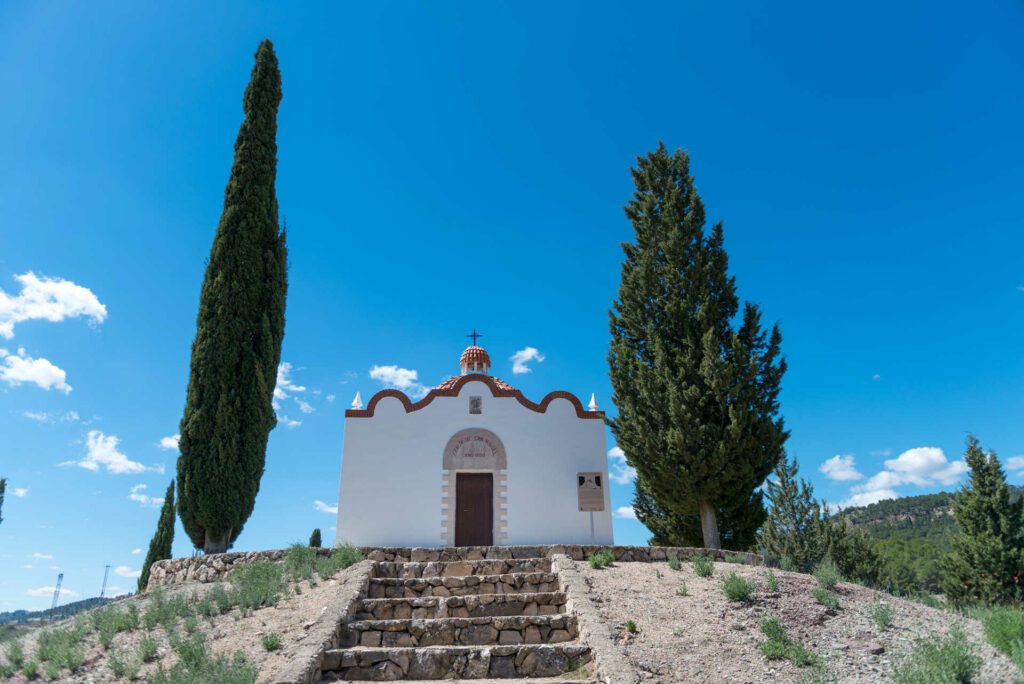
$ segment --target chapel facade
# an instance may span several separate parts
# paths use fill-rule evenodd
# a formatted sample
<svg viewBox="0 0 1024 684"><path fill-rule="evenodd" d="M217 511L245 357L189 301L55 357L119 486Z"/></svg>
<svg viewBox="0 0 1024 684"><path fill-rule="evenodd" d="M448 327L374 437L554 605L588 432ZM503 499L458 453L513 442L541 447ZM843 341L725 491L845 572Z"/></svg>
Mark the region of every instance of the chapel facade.
<svg viewBox="0 0 1024 684"><path fill-rule="evenodd" d="M460 355L460 372L415 402L400 390L386 389L375 394L363 409L358 398L346 413L337 522L336 543L347 542L360 546L453 546L563 544L613 544L603 412L592 402L587 410L575 395L562 391L550 392L537 404L490 373L490 356L481 346L472 345Z"/></svg>

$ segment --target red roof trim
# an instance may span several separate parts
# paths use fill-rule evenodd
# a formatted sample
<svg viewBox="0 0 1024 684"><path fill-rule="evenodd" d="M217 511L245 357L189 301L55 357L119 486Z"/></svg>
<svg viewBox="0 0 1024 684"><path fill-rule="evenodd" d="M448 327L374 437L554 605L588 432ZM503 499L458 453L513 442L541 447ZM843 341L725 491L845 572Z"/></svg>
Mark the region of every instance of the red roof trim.
<svg viewBox="0 0 1024 684"><path fill-rule="evenodd" d="M366 418L373 417L376 406L384 397L394 397L400 400L407 413L423 409L437 397L456 397L465 384L472 381L482 382L489 387L494 397L504 398L509 397L514 398L526 408L539 413L545 413L549 404L556 399L565 399L573 403L578 419L604 419L605 415L604 411L586 411L578 398L568 391L553 391L546 395L539 404L526 399L520 390L512 389L503 389L497 385L491 377L481 374L467 374L460 377L451 389L433 389L423 398L417 402L412 402L406 394L397 389L386 389L378 392L370 399L365 409L350 409L345 412L345 418Z"/></svg>

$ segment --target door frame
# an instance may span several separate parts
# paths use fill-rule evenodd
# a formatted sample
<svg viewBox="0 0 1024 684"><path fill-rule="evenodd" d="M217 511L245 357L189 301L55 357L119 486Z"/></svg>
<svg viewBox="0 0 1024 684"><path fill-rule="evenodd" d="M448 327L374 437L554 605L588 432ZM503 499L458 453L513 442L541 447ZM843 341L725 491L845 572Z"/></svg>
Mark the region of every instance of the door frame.
<svg viewBox="0 0 1024 684"><path fill-rule="evenodd" d="M507 462L505 448L498 436L489 430L478 428L468 428L456 431L448 441L442 456L440 516L440 541L443 546L450 547L455 545L456 503L456 481L458 473L491 473L493 501L492 510L492 545L508 545L508 507Z"/></svg>

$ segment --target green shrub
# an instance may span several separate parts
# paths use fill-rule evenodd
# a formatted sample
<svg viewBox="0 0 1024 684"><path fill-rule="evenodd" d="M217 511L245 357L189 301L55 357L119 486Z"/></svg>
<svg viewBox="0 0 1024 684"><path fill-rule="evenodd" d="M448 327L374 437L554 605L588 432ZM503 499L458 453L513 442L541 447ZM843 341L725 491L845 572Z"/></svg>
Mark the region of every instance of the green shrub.
<svg viewBox="0 0 1024 684"><path fill-rule="evenodd" d="M759 624L761 631L768 637L768 641L763 642L759 645L763 655L769 660L778 659L789 659L795 666L802 667L815 665L817 660L815 655L811 652L800 642L789 638L782 623L777 618L769 617L762 620Z"/></svg>
<svg viewBox="0 0 1024 684"><path fill-rule="evenodd" d="M345 543L335 548L329 557L321 557L316 559L316 570L321 579L325 580L331 577L340 570L347 568L364 559L362 552L356 547L350 544Z"/></svg>
<svg viewBox="0 0 1024 684"><path fill-rule="evenodd" d="M636 623L632 620L628 620L625 624L625 628L629 633L634 634L637 632L637 627Z"/></svg>
<svg viewBox="0 0 1024 684"><path fill-rule="evenodd" d="M208 597L217 605L217 611L221 614L229 612L236 604L235 598L226 590L224 584L217 582L209 592Z"/></svg>
<svg viewBox="0 0 1024 684"><path fill-rule="evenodd" d="M108 658L108 665L112 674L116 677L132 680L136 679L139 673L141 666L140 662L131 656L127 651L121 654L111 653Z"/></svg>
<svg viewBox="0 0 1024 684"><path fill-rule="evenodd" d="M82 665L85 659L81 641L85 638L86 632L84 628L78 629L52 629L41 632L38 638L36 655L39 660L55 666L58 672L64 667L73 670Z"/></svg>
<svg viewBox="0 0 1024 684"><path fill-rule="evenodd" d="M982 660L967 641L965 634L954 626L946 638L935 636L918 640L912 652L898 664L894 671L894 680L899 684L930 684L935 682L968 683L974 680L980 671Z"/></svg>
<svg viewBox="0 0 1024 684"><path fill-rule="evenodd" d="M137 655L140 661L144 663L149 663L156 659L158 655L158 643L156 639L145 634L139 641L137 647Z"/></svg>
<svg viewBox="0 0 1024 684"><path fill-rule="evenodd" d="M20 641L14 640L8 647L6 655L8 661L16 670L21 669L25 662L25 658L22 645Z"/></svg>
<svg viewBox="0 0 1024 684"><path fill-rule="evenodd" d="M827 590L832 590L842 578L837 568L830 558L826 558L818 563L814 569L813 574L821 587Z"/></svg>
<svg viewBox="0 0 1024 684"><path fill-rule="evenodd" d="M746 564L746 557L737 554L726 554L724 558L725 562L729 563L738 564Z"/></svg>
<svg viewBox="0 0 1024 684"><path fill-rule="evenodd" d="M681 570L682 566L681 560L677 557L673 557L668 560L668 566L673 570L677 571Z"/></svg>
<svg viewBox="0 0 1024 684"><path fill-rule="evenodd" d="M1020 670L1024 673L1024 608L1002 607L989 608L980 616L987 640L996 649L1010 656Z"/></svg>
<svg viewBox="0 0 1024 684"><path fill-rule="evenodd" d="M827 608L834 610L838 608L839 604L839 600L836 595L824 588L818 587L813 590L812 594L816 600Z"/></svg>
<svg viewBox="0 0 1024 684"><path fill-rule="evenodd" d="M892 608L886 603L880 602L873 605L870 610L870 617L880 629L884 629L891 625L893 612Z"/></svg>
<svg viewBox="0 0 1024 684"><path fill-rule="evenodd" d="M751 583L734 573L730 573L726 578L722 586L723 591L728 598L733 601L740 601L745 602L749 600L754 588Z"/></svg>
<svg viewBox="0 0 1024 684"><path fill-rule="evenodd" d="M262 637L262 645L265 650L269 651L278 650L281 646L281 635L275 632L267 634Z"/></svg>
<svg viewBox="0 0 1024 684"><path fill-rule="evenodd" d="M316 548L296 542L287 549L284 556L285 573L293 579L311 581L313 577L317 555Z"/></svg>
<svg viewBox="0 0 1024 684"><path fill-rule="evenodd" d="M0 677L5 679L13 677L16 671L17 670L10 665L5 663L6 664L0 664Z"/></svg>
<svg viewBox="0 0 1024 684"><path fill-rule="evenodd" d="M796 562L792 558L785 556L780 559L779 564L781 570L791 572L796 572L800 570Z"/></svg>
<svg viewBox="0 0 1024 684"><path fill-rule="evenodd" d="M679 595L684 597L688 595L688 590L685 581L682 581L680 585L679 591Z"/></svg>
<svg viewBox="0 0 1024 684"><path fill-rule="evenodd" d="M219 614L219 611L213 600L209 596L205 596L196 602L195 606L196 614L202 617L212 620L212 618Z"/></svg>
<svg viewBox="0 0 1024 684"><path fill-rule="evenodd" d="M109 649L116 633L123 631L131 631L138 628L139 622L139 615L137 606L132 605L127 613L112 607L106 607L93 611L89 617L90 624L97 633L99 642L104 649Z"/></svg>
<svg viewBox="0 0 1024 684"><path fill-rule="evenodd" d="M597 569L611 565L614 561L614 555L610 549L604 549L592 555L589 560L589 563L592 568Z"/></svg>
<svg viewBox="0 0 1024 684"><path fill-rule="evenodd" d="M57 679L60 675L62 668L57 662L52 661L47 663L44 669L44 674L47 679L51 681Z"/></svg>
<svg viewBox="0 0 1024 684"><path fill-rule="evenodd" d="M184 631L185 630L186 634L191 635L197 631L199 626L198 619L196 615L190 615L184 619L183 626Z"/></svg>
<svg viewBox="0 0 1024 684"><path fill-rule="evenodd" d="M188 640L178 642L175 649L178 653L179 659L170 670L164 670L162 666L158 666L158 671L148 680L152 684L194 684L200 682L215 682L219 684L254 684L260 667L250 662L242 651L236 651L233 660L224 655L220 655L215 658L211 655L205 644L205 636L198 632Z"/></svg>
<svg viewBox="0 0 1024 684"><path fill-rule="evenodd" d="M767 578L767 586L770 591L778 591L779 587L779 582L773 570L769 568Z"/></svg>
<svg viewBox="0 0 1024 684"><path fill-rule="evenodd" d="M283 570L281 565L267 561L260 561L243 565L235 570L231 576L231 582L234 588L233 592L236 603L243 611L250 610L255 610L265 606L275 605L279 599L283 585Z"/></svg>
<svg viewBox="0 0 1024 684"><path fill-rule="evenodd" d="M699 576L704 577L710 577L714 571L714 562L706 556L700 555L694 557L692 561L695 573Z"/></svg>
<svg viewBox="0 0 1024 684"><path fill-rule="evenodd" d="M31 681L38 678L39 662L33 659L26 662L21 669L21 674Z"/></svg>

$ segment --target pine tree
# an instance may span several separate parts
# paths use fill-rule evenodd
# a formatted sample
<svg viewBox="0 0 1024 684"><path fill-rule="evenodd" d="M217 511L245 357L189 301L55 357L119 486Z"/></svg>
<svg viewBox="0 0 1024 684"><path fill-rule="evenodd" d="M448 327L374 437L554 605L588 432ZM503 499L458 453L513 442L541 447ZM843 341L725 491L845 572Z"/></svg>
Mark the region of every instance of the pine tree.
<svg viewBox="0 0 1024 684"><path fill-rule="evenodd" d="M315 528L312 533L309 542L310 547L318 548L322 546L321 539L321 532L319 528Z"/></svg>
<svg viewBox="0 0 1024 684"><path fill-rule="evenodd" d="M171 558L175 519L174 486L174 481L172 480L166 492L156 531L151 541L138 583L137 592L141 593L146 590L152 564L157 561Z"/></svg>
<svg viewBox="0 0 1024 684"><path fill-rule="evenodd" d="M234 161L201 292L186 404L180 427L180 456L178 462L178 509L184 528L195 546L207 553L225 552L237 538L252 511L263 471L268 433L277 424L272 402L283 336L286 287L285 233L279 230L275 185L276 167L276 115L281 96L281 77L271 41L263 40L256 53L254 69L243 99L245 117L236 140Z"/></svg>
<svg viewBox="0 0 1024 684"><path fill-rule="evenodd" d="M774 471L774 479L768 479L765 487L769 504L769 512L758 536L764 554L781 560L799 571L808 572L826 553L825 527L822 520L820 503L814 499L812 486L804 478L797 479L798 462L784 457Z"/></svg>
<svg viewBox="0 0 1024 684"><path fill-rule="evenodd" d="M1012 501L1001 465L994 453L985 454L975 435L968 436L965 460L971 470L969 482L954 498L953 513L960 531L952 538L953 553L941 563L945 571L944 590L951 603L976 602L989 604L1019 601L1024 593L1024 519L1022 515L1023 498Z"/></svg>
<svg viewBox="0 0 1024 684"><path fill-rule="evenodd" d="M673 519L699 515L704 547L721 548L717 515L735 501L747 501L779 460L786 437L777 399L785 364L779 353L781 336L776 325L768 336L761 330L759 308L746 303L738 330L732 325L740 310L733 277L728 276L721 223L704 233L704 209L689 173L687 154L678 150L671 156L660 142L658 149L639 159L632 173L636 190L625 211L635 230L636 242L622 244L625 254L619 291L610 318L612 339L609 355L610 374L618 416L608 422L629 464L637 470L639 485L655 504L650 510Z"/></svg>

